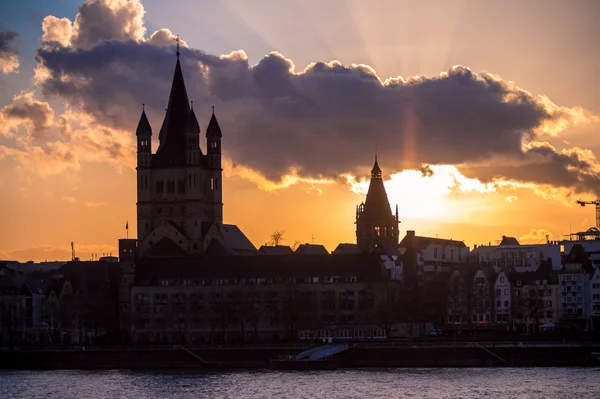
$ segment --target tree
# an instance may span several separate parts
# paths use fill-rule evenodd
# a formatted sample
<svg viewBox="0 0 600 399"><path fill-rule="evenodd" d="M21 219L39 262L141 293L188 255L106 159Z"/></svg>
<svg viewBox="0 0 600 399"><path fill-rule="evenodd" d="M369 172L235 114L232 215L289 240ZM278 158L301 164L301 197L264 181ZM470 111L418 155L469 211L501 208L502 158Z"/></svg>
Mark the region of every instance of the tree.
<svg viewBox="0 0 600 399"><path fill-rule="evenodd" d="M399 313L400 295L400 290L401 286L399 284L392 282L386 282L384 286L379 291L377 295L377 300L375 306L377 320L381 328L385 330L386 337L390 337L392 326L399 321L400 311Z"/></svg>
<svg viewBox="0 0 600 399"><path fill-rule="evenodd" d="M276 246L280 245L284 240L284 237L285 231L279 230L277 230L271 234L269 244Z"/></svg>

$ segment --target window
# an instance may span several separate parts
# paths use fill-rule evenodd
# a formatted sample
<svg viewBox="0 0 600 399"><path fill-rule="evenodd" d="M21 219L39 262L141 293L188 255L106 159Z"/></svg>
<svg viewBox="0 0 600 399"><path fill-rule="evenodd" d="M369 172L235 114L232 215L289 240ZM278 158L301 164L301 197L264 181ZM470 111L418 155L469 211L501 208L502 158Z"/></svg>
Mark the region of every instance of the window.
<svg viewBox="0 0 600 399"><path fill-rule="evenodd" d="M375 236L378 237L381 235L381 230L379 226L375 226Z"/></svg>
<svg viewBox="0 0 600 399"><path fill-rule="evenodd" d="M500 277L500 283L504 283L504 277Z"/></svg>
<svg viewBox="0 0 600 399"><path fill-rule="evenodd" d="M211 177L210 180L210 190L213 191L215 190L215 182L214 178Z"/></svg>
<svg viewBox="0 0 600 399"><path fill-rule="evenodd" d="M504 301L504 306L507 307L509 306L509 302L508 301Z"/></svg>
<svg viewBox="0 0 600 399"><path fill-rule="evenodd" d="M504 289L504 295L508 295L508 289Z"/></svg>
<svg viewBox="0 0 600 399"><path fill-rule="evenodd" d="M438 248L434 248L434 258L437 258L438 254Z"/></svg>
<svg viewBox="0 0 600 399"><path fill-rule="evenodd" d="M501 289L496 289L496 295L501 295Z"/></svg>
<svg viewBox="0 0 600 399"><path fill-rule="evenodd" d="M501 307L501 301L497 301L497 305L496 303L497 307Z"/></svg>

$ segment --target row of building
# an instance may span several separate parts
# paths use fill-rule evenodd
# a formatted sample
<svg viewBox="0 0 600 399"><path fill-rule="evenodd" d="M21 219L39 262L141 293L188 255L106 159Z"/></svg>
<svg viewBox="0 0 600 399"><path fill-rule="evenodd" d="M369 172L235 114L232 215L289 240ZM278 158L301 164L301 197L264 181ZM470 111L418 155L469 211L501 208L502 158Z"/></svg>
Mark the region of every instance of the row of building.
<svg viewBox="0 0 600 399"><path fill-rule="evenodd" d="M119 342L145 343L303 340L331 338L360 340L423 336L442 329L457 335L487 332L504 333L536 333L549 330L591 331L599 329L600 305L600 232L591 230L570 241L521 246L514 238L504 237L499 244L468 247L461 241L418 236L410 229L400 241L398 206L393 214L384 186L382 172L376 158L366 199L356 208L356 243L342 243L330 254L322 245L304 244L294 250L285 246L264 246L257 249L236 225L223 223L221 148L222 132L213 110L206 132L206 154L201 149L199 124L187 96L181 65L177 59L168 105L158 138L159 148L152 153L152 126L143 110L137 129L137 239L119 239L119 257L106 256L96 261L39 264L0 261L0 341L3 345L24 342L58 343Z"/></svg>

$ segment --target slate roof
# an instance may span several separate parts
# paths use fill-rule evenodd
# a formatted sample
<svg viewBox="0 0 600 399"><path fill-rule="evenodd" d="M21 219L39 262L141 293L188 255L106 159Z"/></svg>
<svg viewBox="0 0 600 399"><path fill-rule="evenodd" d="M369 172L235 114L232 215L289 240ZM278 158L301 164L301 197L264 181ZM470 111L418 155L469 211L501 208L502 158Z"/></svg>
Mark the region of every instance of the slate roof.
<svg viewBox="0 0 600 399"><path fill-rule="evenodd" d="M315 255L310 257L281 255L241 257L237 256L221 257L191 257L171 258L167 260L156 258L145 258L138 261L136 278L138 283L143 285L157 284L158 280L165 279L231 278L249 278L290 277L301 278L319 276L334 276L355 275L362 281L379 281L385 278L386 274L379 256L375 254L361 254L357 255Z"/></svg>

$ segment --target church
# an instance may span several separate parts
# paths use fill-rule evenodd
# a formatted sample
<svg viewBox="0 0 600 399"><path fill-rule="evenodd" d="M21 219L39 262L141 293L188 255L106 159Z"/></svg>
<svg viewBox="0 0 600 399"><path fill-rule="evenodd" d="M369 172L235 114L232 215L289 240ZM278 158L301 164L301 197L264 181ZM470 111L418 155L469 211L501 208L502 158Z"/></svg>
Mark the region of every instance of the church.
<svg viewBox="0 0 600 399"><path fill-rule="evenodd" d="M188 98L181 65L179 58L180 54L178 47L176 65L165 116L158 137L159 145L156 152L152 154L152 127L143 108L136 131L137 143L137 248L139 257L202 255L235 255L255 253L256 249L237 226L223 224L223 208L222 193L223 185L221 160L222 154L221 142L222 134L214 109L206 130L206 154L202 150L200 142L201 131L193 105Z"/></svg>

